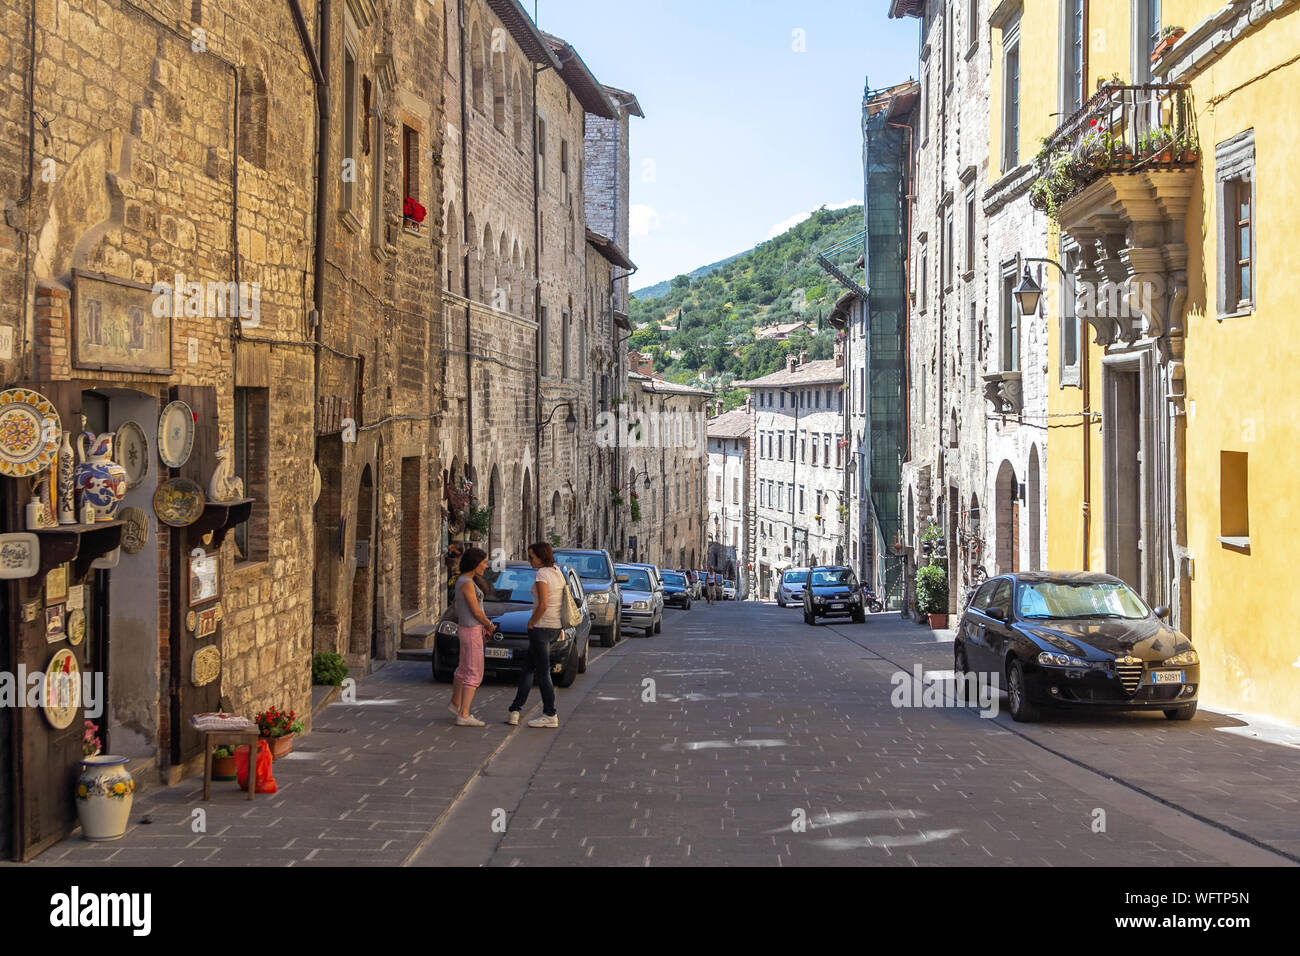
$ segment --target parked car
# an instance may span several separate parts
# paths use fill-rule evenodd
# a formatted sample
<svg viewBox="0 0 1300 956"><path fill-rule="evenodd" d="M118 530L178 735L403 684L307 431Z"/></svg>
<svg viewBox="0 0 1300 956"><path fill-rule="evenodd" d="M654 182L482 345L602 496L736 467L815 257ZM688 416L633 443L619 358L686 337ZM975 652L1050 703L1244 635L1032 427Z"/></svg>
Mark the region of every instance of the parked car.
<svg viewBox="0 0 1300 956"><path fill-rule="evenodd" d="M675 571L663 571L665 606L675 606L690 610L692 601L689 584L683 573Z"/></svg>
<svg viewBox="0 0 1300 956"><path fill-rule="evenodd" d="M808 573L808 583L803 592L803 611L805 624L814 625L818 617L831 617L848 616L855 622L861 623L865 621L862 593L854 573L851 569L841 566L824 566L811 568Z"/></svg>
<svg viewBox="0 0 1300 956"><path fill-rule="evenodd" d="M957 673L992 674L1005 683L1011 715L1018 722L1038 719L1043 704L1085 708L1162 710L1169 720L1189 720L1197 710L1200 659L1188 638L1164 622L1169 608L1150 608L1125 582L1110 575L1086 572L1025 572L988 579L974 594L959 619L954 642L954 668Z"/></svg>
<svg viewBox="0 0 1300 956"><path fill-rule="evenodd" d="M783 574L777 592L777 602L779 607L785 607L789 604L802 604L804 590L807 583L809 568L789 568Z"/></svg>
<svg viewBox="0 0 1300 956"><path fill-rule="evenodd" d="M528 654L527 622L535 606L531 590L537 572L528 563L512 562L499 570L489 570L482 579L484 613L500 628L485 644L485 676L518 677ZM562 572L572 595L582 612L582 621L575 627L563 628L551 645L550 661L556 687L572 686L577 674L586 672L592 624L587 601L578 575L570 568L563 568ZM459 646L456 610L453 604L441 617L435 638L432 668L434 679L441 682L450 682L459 663Z"/></svg>
<svg viewBox="0 0 1300 956"><path fill-rule="evenodd" d="M606 550L563 549L554 551L554 557L557 564L570 568L578 575L587 598L592 620L593 632L600 637L602 646L613 647L621 638L621 596L618 583L615 579L614 562Z"/></svg>
<svg viewBox="0 0 1300 956"><path fill-rule="evenodd" d="M618 564L615 568L622 595L621 625L641 629L646 636L661 632L664 602L662 589L657 587L650 569L641 565L628 565Z"/></svg>
<svg viewBox="0 0 1300 956"><path fill-rule="evenodd" d="M734 581L728 580L723 580L721 587L721 595L723 600L735 600L737 595L737 589Z"/></svg>

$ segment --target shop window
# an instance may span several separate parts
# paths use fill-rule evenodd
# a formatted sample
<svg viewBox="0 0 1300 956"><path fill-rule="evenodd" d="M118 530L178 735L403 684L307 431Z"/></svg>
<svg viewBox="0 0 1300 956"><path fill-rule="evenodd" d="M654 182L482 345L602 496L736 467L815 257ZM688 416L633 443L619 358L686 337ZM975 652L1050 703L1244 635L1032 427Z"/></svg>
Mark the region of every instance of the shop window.
<svg viewBox="0 0 1300 956"><path fill-rule="evenodd" d="M234 391L234 409L233 448L235 473L243 480L245 497L252 498L256 502L248 521L236 526L234 533L237 549L237 561L253 562L266 560L268 555L267 517L268 513L268 436L269 430L267 388L236 387Z"/></svg>

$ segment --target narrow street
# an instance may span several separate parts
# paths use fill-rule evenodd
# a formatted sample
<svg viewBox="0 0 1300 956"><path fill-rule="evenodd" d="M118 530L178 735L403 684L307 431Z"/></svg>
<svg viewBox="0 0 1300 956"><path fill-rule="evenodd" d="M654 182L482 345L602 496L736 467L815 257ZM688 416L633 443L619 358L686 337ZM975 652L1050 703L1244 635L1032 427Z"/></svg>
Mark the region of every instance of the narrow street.
<svg viewBox="0 0 1300 956"><path fill-rule="evenodd" d="M1289 865L1300 861L1294 782L1300 772L1300 741L1273 742L1234 731L1242 722L1204 710L1188 723L1167 722L1160 714L1049 715L1039 724L1016 724L1004 713L986 720L975 709L894 707L892 675L919 665L932 677L950 669L951 638L882 613L861 624L804 625L797 609L766 604L727 602L668 613L661 635L629 637L612 649L594 648L588 672L558 694L559 732L504 725L511 688L496 682L482 688L473 708L489 724L483 729L455 728L445 710L449 686L432 683L427 663L399 660L358 683L356 703L329 703L291 756L274 763L279 793L249 802L233 783L215 784L212 802L203 804L199 780L138 795L126 836L108 844L66 839L36 860L45 865L597 865ZM206 832L194 831L200 808Z"/></svg>

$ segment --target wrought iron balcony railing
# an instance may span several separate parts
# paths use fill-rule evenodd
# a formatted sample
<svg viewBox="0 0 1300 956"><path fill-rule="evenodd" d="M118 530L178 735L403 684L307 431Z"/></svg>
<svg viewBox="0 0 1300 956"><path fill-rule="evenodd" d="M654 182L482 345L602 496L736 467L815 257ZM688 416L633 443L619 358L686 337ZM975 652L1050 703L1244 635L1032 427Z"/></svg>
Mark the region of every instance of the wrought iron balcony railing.
<svg viewBox="0 0 1300 956"><path fill-rule="evenodd" d="M1100 177L1153 170L1185 168L1197 163L1200 152L1190 88L1183 84L1153 84L1134 86L1107 85L1062 124L1052 136L1046 138L1036 160L1037 177L1030 189L1031 204L1055 217L1060 206Z"/></svg>

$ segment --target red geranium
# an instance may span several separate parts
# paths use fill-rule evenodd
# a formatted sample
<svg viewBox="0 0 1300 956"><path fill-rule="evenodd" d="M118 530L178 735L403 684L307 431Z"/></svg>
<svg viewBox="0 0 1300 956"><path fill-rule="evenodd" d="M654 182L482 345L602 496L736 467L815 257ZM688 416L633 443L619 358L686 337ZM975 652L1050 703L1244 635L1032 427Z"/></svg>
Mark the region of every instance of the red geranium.
<svg viewBox="0 0 1300 956"><path fill-rule="evenodd" d="M404 201L404 214L405 218L418 224L423 222L427 215L427 211L425 207L413 198L407 197Z"/></svg>

